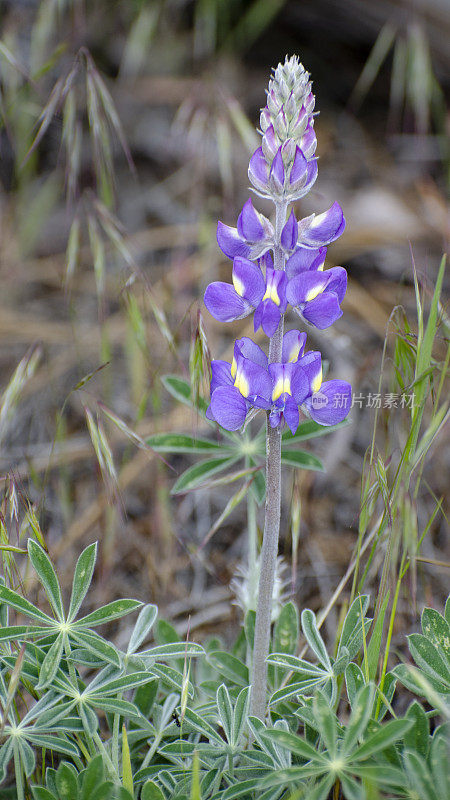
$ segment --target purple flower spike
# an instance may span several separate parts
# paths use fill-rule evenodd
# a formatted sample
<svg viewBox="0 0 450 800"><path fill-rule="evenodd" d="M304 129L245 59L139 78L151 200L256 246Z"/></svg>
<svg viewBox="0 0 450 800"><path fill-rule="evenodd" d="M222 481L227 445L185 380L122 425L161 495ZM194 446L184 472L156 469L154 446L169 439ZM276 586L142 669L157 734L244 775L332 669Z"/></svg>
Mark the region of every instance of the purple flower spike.
<svg viewBox="0 0 450 800"><path fill-rule="evenodd" d="M286 291L287 300L302 317L319 329L327 328L342 315L340 304L345 294L347 279L346 271L341 267L335 267L325 272L309 270L301 273L289 280Z"/></svg>
<svg viewBox="0 0 450 800"><path fill-rule="evenodd" d="M290 251L294 249L297 243L298 229L297 222L295 216L293 209L282 231L281 236L281 245L285 250Z"/></svg>
<svg viewBox="0 0 450 800"><path fill-rule="evenodd" d="M327 211L317 216L314 215L299 221L299 237L298 242L302 245L315 248L329 244L340 236L344 230L345 226L345 221L342 209L339 203L335 202Z"/></svg>
<svg viewBox="0 0 450 800"><path fill-rule="evenodd" d="M253 154L250 160L248 171L249 179L254 187L259 191L265 193L268 191L269 175L269 166L264 155L262 147L259 147Z"/></svg>
<svg viewBox="0 0 450 800"><path fill-rule="evenodd" d="M312 418L315 421L321 425L328 426L337 424L347 417L351 407L352 390L349 382L338 380L332 380L322 384L319 391L315 393L305 401L303 408Z"/></svg>
<svg viewBox="0 0 450 800"><path fill-rule="evenodd" d="M322 270L324 265L327 251L326 247L311 249L299 246L290 257L286 264L286 273L288 278L292 278L301 273L310 270Z"/></svg>
<svg viewBox="0 0 450 800"><path fill-rule="evenodd" d="M277 152L274 158L270 172L270 182L272 187L278 194L282 194L284 190L285 172L281 149L281 146Z"/></svg>

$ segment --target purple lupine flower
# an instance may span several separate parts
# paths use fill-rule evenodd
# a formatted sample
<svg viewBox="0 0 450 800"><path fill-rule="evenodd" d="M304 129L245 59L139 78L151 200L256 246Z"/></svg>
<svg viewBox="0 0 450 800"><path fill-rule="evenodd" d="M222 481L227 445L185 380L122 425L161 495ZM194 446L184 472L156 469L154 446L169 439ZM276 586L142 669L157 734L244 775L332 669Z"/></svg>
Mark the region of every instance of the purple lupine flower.
<svg viewBox="0 0 450 800"><path fill-rule="evenodd" d="M260 267L247 259L239 257L234 259L232 277L233 285L223 282L213 282L206 289L204 299L205 304L210 313L220 321L227 322L243 318L255 311L254 324L255 333L261 326L268 337L273 336L287 307L286 294L287 277L284 271L273 269L273 262L270 254L266 253L260 261L266 265L266 276L264 277Z"/></svg>
<svg viewBox="0 0 450 800"><path fill-rule="evenodd" d="M303 219L298 222L298 244L306 247L317 248L331 243L341 236L345 228L345 220L341 206L335 201L328 210L319 215L313 214Z"/></svg>
<svg viewBox="0 0 450 800"><path fill-rule="evenodd" d="M282 361L269 364L263 351L250 339L243 337L235 342L233 362L212 361L211 402L207 412L207 417L214 420L227 430L238 430L245 422L248 413L252 408L269 411L269 423L273 428L285 421L294 435L299 423L300 409L322 425L333 425L345 418L350 408L351 386L343 381L329 381L322 385L321 354L313 351L303 355L307 335L293 329L283 336Z"/></svg>
<svg viewBox="0 0 450 800"><path fill-rule="evenodd" d="M267 357L261 349L247 337L243 337L235 342L233 360L231 364L224 361L212 361L211 401L206 413L207 417L214 420L227 430L238 430L244 424L247 414L251 407L269 409L271 404L271 394L272 386L267 367Z"/></svg>
<svg viewBox="0 0 450 800"><path fill-rule="evenodd" d="M266 252L273 243L274 230L268 219L256 211L250 198L245 204L237 220L237 228L231 227L219 221L217 227L217 241L222 252L230 258L241 257L251 259L257 259Z"/></svg>
<svg viewBox="0 0 450 800"><path fill-rule="evenodd" d="M345 269L338 266L325 271L311 269L301 272L289 280L286 290L286 298L297 313L309 323L320 329L327 328L343 315L340 306L345 294L347 285L347 274Z"/></svg>

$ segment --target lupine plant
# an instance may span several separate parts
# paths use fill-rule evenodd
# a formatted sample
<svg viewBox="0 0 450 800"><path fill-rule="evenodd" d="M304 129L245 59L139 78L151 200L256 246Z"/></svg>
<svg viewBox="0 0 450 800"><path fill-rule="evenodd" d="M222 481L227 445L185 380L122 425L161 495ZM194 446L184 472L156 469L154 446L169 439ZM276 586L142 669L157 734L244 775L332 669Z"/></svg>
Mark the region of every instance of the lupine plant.
<svg viewBox="0 0 450 800"><path fill-rule="evenodd" d="M294 329L284 332L284 319L289 304L305 323L320 329L329 328L342 314L340 306L346 290L347 276L343 267L324 268L327 246L341 235L345 227L343 211L337 202L319 216L313 214L297 221L292 204L304 197L314 184L318 173L314 124L315 102L309 75L295 56L278 65L269 84L266 103L260 118L262 141L250 159L248 175L256 195L272 201L275 207L274 223L256 210L250 198L244 205L234 228L218 222L217 241L224 254L233 260L232 283L216 282L209 285L205 293L205 305L216 319L226 322L253 315L255 333L261 327L269 340L268 355L247 336L235 341L232 364L219 360L212 361L211 402L206 414L228 431L238 430L261 409L267 414L265 519L256 617L251 698L252 715L264 719L266 704L266 676L272 614L272 598L278 549L281 495L281 446L283 425L287 425L294 436L298 428L301 411L321 425L328 426L341 422L350 411L351 387L345 380L323 381L321 353L316 351L305 352L307 333Z"/></svg>

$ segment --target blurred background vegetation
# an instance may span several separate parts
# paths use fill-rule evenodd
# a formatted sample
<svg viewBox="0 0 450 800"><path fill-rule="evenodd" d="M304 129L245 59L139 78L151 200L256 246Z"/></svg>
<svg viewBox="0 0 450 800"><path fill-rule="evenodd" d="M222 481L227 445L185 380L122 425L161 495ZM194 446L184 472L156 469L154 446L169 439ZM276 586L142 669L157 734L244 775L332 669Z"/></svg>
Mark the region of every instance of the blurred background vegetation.
<svg viewBox="0 0 450 800"><path fill-rule="evenodd" d="M417 334L414 264L424 305L427 310L448 236L449 118L445 98L450 84L450 6L443 0L7 0L0 0L0 389L1 544L4 569L15 584L24 577L25 561L20 552L28 535L44 539L63 576L84 544L99 538L100 554L94 602L128 595L156 603L184 634L189 612L196 638L219 627L225 636L234 629L240 612L231 603L230 581L245 554L246 503L236 506L205 547L199 547L236 488L223 486L170 497L174 480L191 461L178 455L166 464L145 445L146 436L159 431L201 431L201 423L188 408L175 405L160 380L168 371L187 377L190 365L208 362L205 332L214 357L229 357L232 338L252 333L247 320L226 327L215 322L202 307L202 292L211 279L228 279L229 269L214 241L217 218L231 225L249 194L246 171L271 67L295 52L312 74L316 94L319 180L298 212L322 211L338 199L348 220L345 235L329 249L330 263L347 266L350 280L342 319L328 332L309 335L309 346L321 349L335 377L351 380L356 394L413 392ZM366 407L352 409L352 424L312 445L326 466L326 473L306 472L285 479L281 551L290 565L286 590L301 607L325 608L346 571L360 534L392 499L392 474L412 425L409 409ZM430 407L425 415L432 456L418 470L421 479L396 494L395 534L381 540L363 572L365 588L377 594L380 580L395 583L400 550L409 554L412 566L400 589L393 643L410 628L423 601L441 610L448 557L445 515L441 506L450 464L441 422ZM447 326L444 306L439 307L440 326L428 372L436 368L436 393L441 395ZM325 622L332 634L351 588L351 572ZM207 385L201 370L196 375L200 393ZM361 485L365 515L359 522ZM384 343L386 348L381 385L380 372Z"/></svg>

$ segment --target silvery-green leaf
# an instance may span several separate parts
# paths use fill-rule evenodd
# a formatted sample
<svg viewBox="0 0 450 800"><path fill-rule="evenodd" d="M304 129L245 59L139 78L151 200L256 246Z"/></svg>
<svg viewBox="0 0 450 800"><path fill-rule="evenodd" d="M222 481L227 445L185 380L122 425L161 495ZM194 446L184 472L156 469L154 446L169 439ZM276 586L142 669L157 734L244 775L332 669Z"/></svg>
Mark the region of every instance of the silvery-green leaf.
<svg viewBox="0 0 450 800"><path fill-rule="evenodd" d="M130 638L127 650L127 654L135 653L136 651L147 637L154 623L157 616L158 610L157 606L151 604L147 604L141 609Z"/></svg>
<svg viewBox="0 0 450 800"><path fill-rule="evenodd" d="M251 780L240 781L227 788L222 795L222 800L235 800L236 798L249 797L249 793L252 792L258 788L258 780L250 779Z"/></svg>
<svg viewBox="0 0 450 800"><path fill-rule="evenodd" d="M403 756L404 763L410 786L414 793L423 800L443 800L436 793L432 777L424 760L417 752L406 751Z"/></svg>
<svg viewBox="0 0 450 800"><path fill-rule="evenodd" d="M448 745L448 737L438 731L434 733L431 745L429 759L430 766L435 784L438 797L446 797L450 796L450 757Z"/></svg>
<svg viewBox="0 0 450 800"><path fill-rule="evenodd" d="M352 762L364 760L378 752L387 748L396 741L404 736L405 732L411 727L413 721L405 719L396 719L388 722L383 725L365 740L362 745L352 752Z"/></svg>
<svg viewBox="0 0 450 800"><path fill-rule="evenodd" d="M338 658L340 648L344 646L348 649L349 643L357 628L361 629L362 620L361 619L361 612L364 620L367 611L370 599L368 595L360 595L355 598L346 615L342 629L337 656Z"/></svg>
<svg viewBox="0 0 450 800"><path fill-rule="evenodd" d="M344 737L342 743L342 753L349 754L354 746L362 736L368 725L371 715L374 697L374 686L369 684L359 689L353 697L352 706L352 713L345 729Z"/></svg>
<svg viewBox="0 0 450 800"><path fill-rule="evenodd" d="M408 636L408 647L417 665L423 669L429 676L440 682L450 691L450 668L435 646L424 636L420 634L412 634Z"/></svg>
<svg viewBox="0 0 450 800"><path fill-rule="evenodd" d="M329 676L323 672L321 677L306 679L302 681L288 684L282 688L274 692L270 698L269 705L271 706L284 701L288 700L293 697L308 696L314 693L315 689L329 680Z"/></svg>
<svg viewBox="0 0 450 800"><path fill-rule="evenodd" d="M141 685L153 679L152 673L145 671L125 675L109 680L105 680L95 685L92 683L88 688L89 697L92 697L97 694L100 695L109 695L124 691Z"/></svg>
<svg viewBox="0 0 450 800"><path fill-rule="evenodd" d="M192 726L206 737L222 747L225 743L221 736L217 732L215 728L205 719L188 707L185 713L185 719L189 721Z"/></svg>
<svg viewBox="0 0 450 800"><path fill-rule="evenodd" d="M204 460L197 463L185 470L175 483L171 490L171 494L179 494L199 488L206 483L208 479L236 463L239 457L221 456L219 457Z"/></svg>
<svg viewBox="0 0 450 800"><path fill-rule="evenodd" d="M260 733L261 739L267 739L295 754L309 761L317 762L322 766L326 764L326 758L320 753L308 742L296 734L281 730L273 729L269 729Z"/></svg>
<svg viewBox="0 0 450 800"><path fill-rule="evenodd" d="M0 601L15 609L17 611L25 615L35 619L44 624L54 627L55 624L53 619L38 609L31 603L16 592L3 585L0 584Z"/></svg>
<svg viewBox="0 0 450 800"><path fill-rule="evenodd" d="M409 707L406 713L405 718L413 720L413 726L405 734L404 740L406 748L416 752L425 758L427 758L429 742L429 720L422 706L415 700Z"/></svg>
<svg viewBox="0 0 450 800"><path fill-rule="evenodd" d="M79 756L79 751L75 744L66 739L59 736L53 736L49 734L31 732L27 732L27 739L35 746L62 753L69 756Z"/></svg>
<svg viewBox="0 0 450 800"><path fill-rule="evenodd" d="M71 635L74 640L97 656L102 657L104 662L115 664L116 666L120 666L120 658L118 653L114 646L92 631L88 632L83 630L79 630L74 628L71 633Z"/></svg>
<svg viewBox="0 0 450 800"><path fill-rule="evenodd" d="M11 738L9 738L0 746L0 783L6 778L6 771L8 764L12 757L13 753L13 742Z"/></svg>
<svg viewBox="0 0 450 800"><path fill-rule="evenodd" d="M327 701L319 690L314 698L313 707L314 714L316 718L320 734L327 750L333 760L336 755L337 729L337 720Z"/></svg>
<svg viewBox="0 0 450 800"><path fill-rule="evenodd" d="M97 543L93 543L85 548L79 557L75 568L68 617L68 621L72 622L74 620L90 586L95 565L97 553Z"/></svg>
<svg viewBox="0 0 450 800"><path fill-rule="evenodd" d="M30 538L27 545L29 557L44 588L50 603L56 615L61 622L64 618L64 612L60 587L54 568L48 556L43 549L37 542Z"/></svg>
<svg viewBox="0 0 450 800"><path fill-rule="evenodd" d="M341 773L339 777L341 782L343 793L346 799L347 800L366 800L366 792L363 786L357 782L354 778L346 773Z"/></svg>
<svg viewBox="0 0 450 800"><path fill-rule="evenodd" d="M165 800L165 796L160 788L157 784L150 780L148 780L142 788L141 793L141 800Z"/></svg>
<svg viewBox="0 0 450 800"><path fill-rule="evenodd" d="M443 655L449 661L450 659L450 625L444 617L437 611L431 608L424 608L421 619L422 631L423 633Z"/></svg>
<svg viewBox="0 0 450 800"><path fill-rule="evenodd" d="M212 651L206 655L208 663L212 666L226 678L232 682L240 686L248 686L250 681L248 667L237 658L231 654L224 651Z"/></svg>
<svg viewBox="0 0 450 800"><path fill-rule="evenodd" d="M89 703L96 708L98 708L110 713L119 714L124 717L134 719L140 719L141 715L136 706L128 701L112 697L105 697L101 695L89 695Z"/></svg>
<svg viewBox="0 0 450 800"><path fill-rule="evenodd" d="M156 675L167 684L181 694L184 688L183 675L175 669L163 664L154 664L151 668L151 674ZM190 697L194 697L194 691L191 682L188 682L188 693Z"/></svg>
<svg viewBox="0 0 450 800"><path fill-rule="evenodd" d="M65 634L61 632L48 651L41 666L39 676L39 681L36 687L38 691L43 689L50 685L59 667L63 651Z"/></svg>
<svg viewBox="0 0 450 800"><path fill-rule="evenodd" d="M316 471L324 471L324 467L322 461L316 456L305 451L290 449L283 449L282 451L281 460L283 464L297 468Z"/></svg>
<svg viewBox="0 0 450 800"><path fill-rule="evenodd" d="M331 663L324 643L318 629L315 614L309 609L304 609L301 616L302 628L309 645L318 658L319 662L325 666L330 673L332 672Z"/></svg>
<svg viewBox="0 0 450 800"><path fill-rule="evenodd" d="M179 658L200 656L206 653L201 645L191 642L180 642L155 646L139 653L139 657L147 659L160 659Z"/></svg>
<svg viewBox="0 0 450 800"><path fill-rule="evenodd" d="M222 446L210 440L201 438L195 438L184 434L172 433L159 433L153 435L146 439L146 443L157 452L183 454L205 454L212 453L226 449Z"/></svg>
<svg viewBox="0 0 450 800"><path fill-rule="evenodd" d="M47 627L31 625L19 625L15 626L7 626L0 628L0 641L20 640L24 639L33 638L40 635L47 635L48 631Z"/></svg>
<svg viewBox="0 0 450 800"><path fill-rule="evenodd" d="M355 662L351 662L346 669L345 674L345 678L348 698L352 708L359 690L365 685L365 679L361 669Z"/></svg>
<svg viewBox="0 0 450 800"><path fill-rule="evenodd" d="M233 711L228 689L223 683L218 687L216 701L222 726L228 743L232 744Z"/></svg>
<svg viewBox="0 0 450 800"><path fill-rule="evenodd" d="M134 611L142 606L142 602L131 599L120 599L107 604L101 607L84 617L78 620L74 624L73 629L80 627L86 628L103 624L124 616Z"/></svg>
<svg viewBox="0 0 450 800"><path fill-rule="evenodd" d="M60 796L60 800L75 800L78 794L78 789L76 773L73 767L66 762L62 762L56 771L55 780L58 792Z"/></svg>
<svg viewBox="0 0 450 800"><path fill-rule="evenodd" d="M249 708L250 698L250 687L246 687L242 689L237 698L234 710L232 730L232 743L236 746L238 745L243 732L246 726Z"/></svg>

